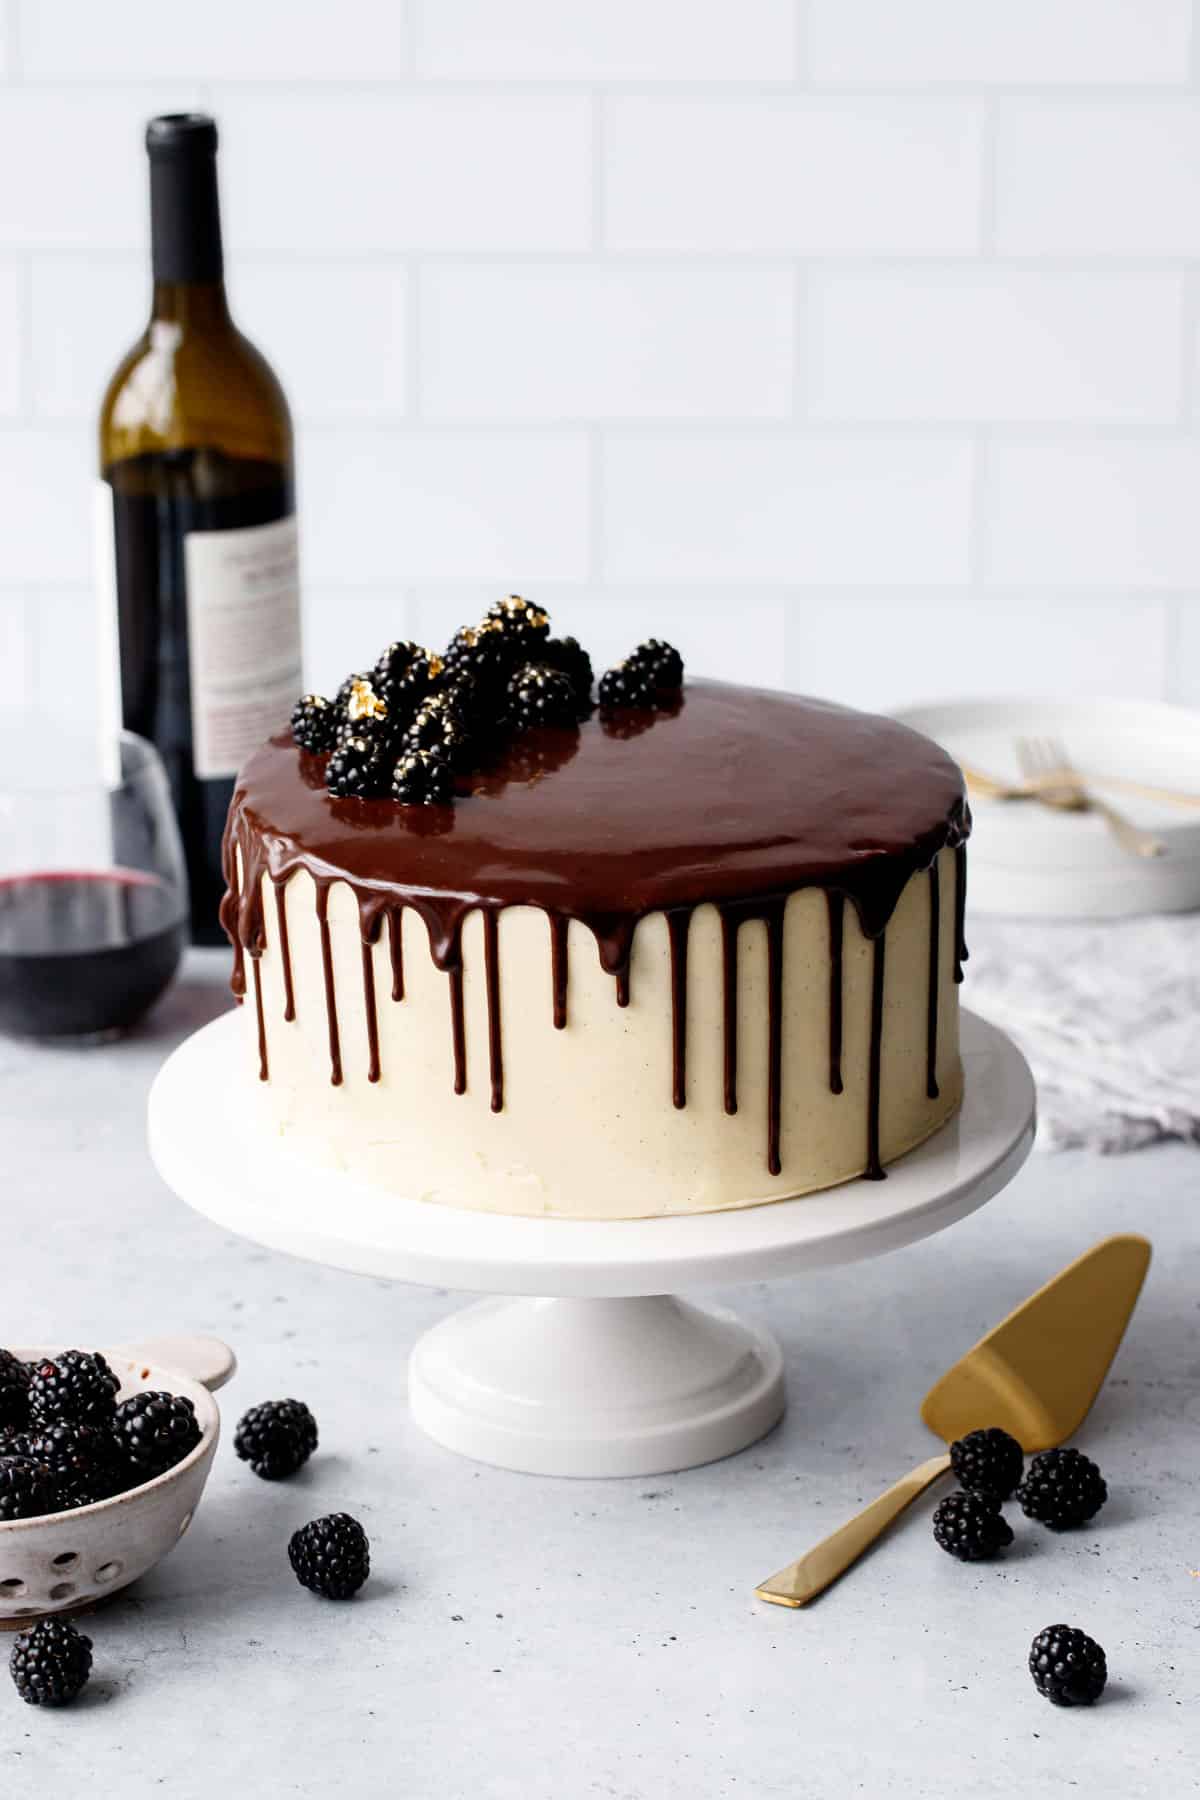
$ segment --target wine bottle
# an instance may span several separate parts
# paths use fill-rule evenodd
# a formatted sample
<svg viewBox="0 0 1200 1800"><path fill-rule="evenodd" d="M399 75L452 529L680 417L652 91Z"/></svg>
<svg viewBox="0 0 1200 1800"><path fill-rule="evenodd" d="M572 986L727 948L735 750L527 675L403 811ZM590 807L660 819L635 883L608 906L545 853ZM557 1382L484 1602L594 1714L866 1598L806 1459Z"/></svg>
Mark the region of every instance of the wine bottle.
<svg viewBox="0 0 1200 1800"><path fill-rule="evenodd" d="M216 914L223 889L219 849L234 776L246 755L284 722L302 682L292 428L285 394L267 362L232 322L225 290L216 166L217 128L207 115L181 114L153 118L146 131L150 178L153 291L149 324L112 376L101 408L96 542L109 720L150 738L164 758L184 842L191 892L192 934L197 943L223 942Z"/></svg>

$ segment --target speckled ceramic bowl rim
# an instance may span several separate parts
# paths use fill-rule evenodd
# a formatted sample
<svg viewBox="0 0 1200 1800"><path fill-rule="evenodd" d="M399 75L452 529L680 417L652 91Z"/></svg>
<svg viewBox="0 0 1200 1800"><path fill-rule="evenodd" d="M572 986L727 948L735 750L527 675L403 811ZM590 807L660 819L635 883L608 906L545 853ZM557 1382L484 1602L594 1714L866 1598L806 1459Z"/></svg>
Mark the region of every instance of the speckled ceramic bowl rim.
<svg viewBox="0 0 1200 1800"><path fill-rule="evenodd" d="M192 1399L201 1428L201 1439L184 1458L163 1473L121 1493L81 1507L10 1521L0 1521L0 1535L19 1533L28 1528L89 1519L128 1505L154 1490L166 1488L215 1449L220 1433L220 1412L214 1396L205 1386L178 1370L172 1370L122 1354L101 1349L114 1374L124 1375L119 1392L121 1396L157 1388ZM40 1361L60 1355L77 1344L64 1344L56 1347L12 1348L12 1354L26 1362ZM136 1383L130 1379L136 1371Z"/></svg>

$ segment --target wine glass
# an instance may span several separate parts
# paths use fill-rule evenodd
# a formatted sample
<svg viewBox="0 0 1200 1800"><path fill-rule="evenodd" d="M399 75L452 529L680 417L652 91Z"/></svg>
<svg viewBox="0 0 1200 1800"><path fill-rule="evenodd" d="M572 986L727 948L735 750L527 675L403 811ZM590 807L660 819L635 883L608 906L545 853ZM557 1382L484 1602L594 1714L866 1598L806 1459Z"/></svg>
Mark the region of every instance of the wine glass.
<svg viewBox="0 0 1200 1800"><path fill-rule="evenodd" d="M34 1038L101 1042L133 1027L163 992L176 971L187 938L188 890L181 842L162 763L153 745L128 731L100 744L71 737L44 715L0 720L0 1032Z"/></svg>

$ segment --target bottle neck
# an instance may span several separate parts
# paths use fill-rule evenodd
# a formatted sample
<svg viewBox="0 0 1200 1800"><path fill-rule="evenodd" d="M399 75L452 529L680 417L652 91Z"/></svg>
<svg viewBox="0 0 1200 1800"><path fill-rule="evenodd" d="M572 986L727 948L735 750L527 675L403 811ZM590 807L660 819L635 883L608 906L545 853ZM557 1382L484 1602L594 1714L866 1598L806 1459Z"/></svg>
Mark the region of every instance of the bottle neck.
<svg viewBox="0 0 1200 1800"><path fill-rule="evenodd" d="M225 287L222 280L205 282L160 279L156 274L153 284L150 320L154 323L172 323L187 331L219 326L228 327L231 321Z"/></svg>
<svg viewBox="0 0 1200 1800"><path fill-rule="evenodd" d="M157 304L158 290L178 290L187 286L220 291L223 300L223 261L215 150L207 148L169 154L151 154L150 162L152 269Z"/></svg>

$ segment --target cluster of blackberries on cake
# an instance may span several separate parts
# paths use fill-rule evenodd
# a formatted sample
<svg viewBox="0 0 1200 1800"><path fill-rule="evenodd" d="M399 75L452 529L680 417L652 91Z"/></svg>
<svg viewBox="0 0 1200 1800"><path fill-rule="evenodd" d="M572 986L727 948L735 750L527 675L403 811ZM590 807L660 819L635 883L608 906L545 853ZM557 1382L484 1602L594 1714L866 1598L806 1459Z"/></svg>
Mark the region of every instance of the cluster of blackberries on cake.
<svg viewBox="0 0 1200 1800"><path fill-rule="evenodd" d="M404 639L389 644L371 668L348 675L334 698L308 693L298 700L291 719L294 741L306 752L327 757L323 779L335 799L389 798L406 805L446 805L454 799L455 778L482 767L501 743L530 730L572 730L592 712L594 675L590 655L574 637L553 637L547 612L519 595L496 601L482 621L458 629L441 655ZM669 704L683 683L683 659L671 645L651 638L599 679L598 702L606 716L627 709L654 709Z"/></svg>
<svg viewBox="0 0 1200 1800"><path fill-rule="evenodd" d="M199 1442L202 1434L190 1399L154 1389L136 1393L118 1405L119 1380L101 1353L73 1350L26 1365L6 1350L0 1350L0 1523L72 1510L125 1492L177 1465Z"/></svg>

